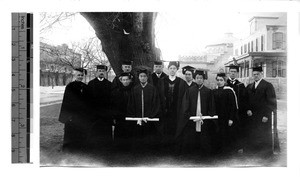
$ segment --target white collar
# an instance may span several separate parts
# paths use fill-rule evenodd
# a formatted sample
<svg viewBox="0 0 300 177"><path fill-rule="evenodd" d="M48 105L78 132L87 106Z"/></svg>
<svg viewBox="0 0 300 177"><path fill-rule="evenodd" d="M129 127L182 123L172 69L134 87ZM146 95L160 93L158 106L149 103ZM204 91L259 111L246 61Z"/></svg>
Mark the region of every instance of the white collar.
<svg viewBox="0 0 300 177"><path fill-rule="evenodd" d="M146 87L147 83L147 81L144 85L141 83L140 83L143 88Z"/></svg>
<svg viewBox="0 0 300 177"><path fill-rule="evenodd" d="M261 81L262 79L263 78L259 79L261 80L255 81L255 87L257 87Z"/></svg>
<svg viewBox="0 0 300 177"><path fill-rule="evenodd" d="M186 80L187 85L190 86L193 82L194 81L188 82Z"/></svg>
<svg viewBox="0 0 300 177"><path fill-rule="evenodd" d="M237 79L236 78L232 79L229 77L229 79L230 81L234 81L234 83Z"/></svg>
<svg viewBox="0 0 300 177"><path fill-rule="evenodd" d="M104 79L105 78L101 78L97 77L99 81L103 81Z"/></svg>
<svg viewBox="0 0 300 177"><path fill-rule="evenodd" d="M157 74L159 73L155 73L159 79L159 77L160 77L162 73Z"/></svg>
<svg viewBox="0 0 300 177"><path fill-rule="evenodd" d="M169 75L169 79L172 81L174 81L176 79L176 75L174 76Z"/></svg>

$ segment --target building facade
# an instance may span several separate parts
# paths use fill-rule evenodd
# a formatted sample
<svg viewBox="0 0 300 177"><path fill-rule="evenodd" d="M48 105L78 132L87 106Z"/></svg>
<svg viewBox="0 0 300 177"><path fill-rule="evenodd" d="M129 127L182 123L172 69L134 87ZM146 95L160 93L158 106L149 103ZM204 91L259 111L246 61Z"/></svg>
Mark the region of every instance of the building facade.
<svg viewBox="0 0 300 177"><path fill-rule="evenodd" d="M252 67L258 66L262 66L263 68L264 79L270 82L274 85L276 92L279 97L284 97L286 93L286 69L287 55L286 36L287 32L286 27L286 15L279 15L275 17L254 17L249 20L250 30L250 35L246 38L234 43L233 49L234 51L233 59L224 65L228 65L236 63L240 66L239 79L247 85L253 81L252 74ZM228 72L228 68L227 68L225 72Z"/></svg>

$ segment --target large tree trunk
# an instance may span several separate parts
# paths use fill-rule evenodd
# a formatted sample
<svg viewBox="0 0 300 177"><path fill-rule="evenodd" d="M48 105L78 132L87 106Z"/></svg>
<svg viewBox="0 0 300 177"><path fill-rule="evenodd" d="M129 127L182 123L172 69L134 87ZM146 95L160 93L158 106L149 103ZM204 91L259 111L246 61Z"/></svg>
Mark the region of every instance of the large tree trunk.
<svg viewBox="0 0 300 177"><path fill-rule="evenodd" d="M104 13L82 12L81 15L87 19L96 32L96 36L100 39L102 44L103 50L106 54L111 65L115 73L118 74L122 72L121 67L121 63L125 60L129 60L133 61L133 67L134 69L142 65L147 67L152 68L154 60L159 60L160 56L160 50L155 47L155 22L157 13L148 12L146 13L138 12L140 13L131 13L127 12L121 13Z"/></svg>

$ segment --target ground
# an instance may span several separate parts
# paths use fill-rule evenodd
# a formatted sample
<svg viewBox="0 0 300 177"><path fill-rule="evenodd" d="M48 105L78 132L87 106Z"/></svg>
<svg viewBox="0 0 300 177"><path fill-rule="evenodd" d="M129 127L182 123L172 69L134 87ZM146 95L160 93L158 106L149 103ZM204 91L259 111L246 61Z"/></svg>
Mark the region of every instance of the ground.
<svg viewBox="0 0 300 177"><path fill-rule="evenodd" d="M76 155L65 154L61 152L61 149L63 137L63 129L64 125L57 120L59 115L64 89L65 87L60 86L53 89L50 87L41 87L40 110L40 149L41 165L44 166L102 166L140 166L163 167L215 167L232 166L230 167L243 166L287 166L287 126L286 105L286 101L282 100L278 100L278 130L281 150L282 151L270 158L263 158L241 155L236 155L228 157L222 157L211 158L204 161L199 161L198 159L177 157L162 156L147 156L147 158L138 156L130 157L124 154L112 155L108 157L101 157L94 154Z"/></svg>

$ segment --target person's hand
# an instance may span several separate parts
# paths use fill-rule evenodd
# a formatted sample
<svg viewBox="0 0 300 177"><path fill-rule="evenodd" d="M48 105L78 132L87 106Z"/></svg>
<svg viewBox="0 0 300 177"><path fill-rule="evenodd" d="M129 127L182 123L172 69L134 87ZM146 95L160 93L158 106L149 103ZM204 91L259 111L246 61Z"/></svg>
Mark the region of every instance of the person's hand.
<svg viewBox="0 0 300 177"><path fill-rule="evenodd" d="M247 113L248 116L252 116L252 111L250 110L248 110Z"/></svg>
<svg viewBox="0 0 300 177"><path fill-rule="evenodd" d="M202 115L201 113L199 117L197 116L198 117L193 120L195 122L199 122L199 121L203 122Z"/></svg>
<svg viewBox="0 0 300 177"><path fill-rule="evenodd" d="M233 123L233 121L231 120L228 121L228 126L231 126Z"/></svg>
<svg viewBox="0 0 300 177"><path fill-rule="evenodd" d="M263 117L262 120L263 123L265 123L269 120L268 119L267 117Z"/></svg>

